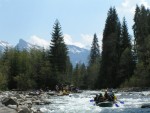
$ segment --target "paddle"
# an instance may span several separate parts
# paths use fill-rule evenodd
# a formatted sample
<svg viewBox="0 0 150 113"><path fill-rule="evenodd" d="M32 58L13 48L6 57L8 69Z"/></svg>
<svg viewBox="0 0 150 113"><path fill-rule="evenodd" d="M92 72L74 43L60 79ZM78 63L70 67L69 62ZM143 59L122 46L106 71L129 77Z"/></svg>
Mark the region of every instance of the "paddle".
<svg viewBox="0 0 150 113"><path fill-rule="evenodd" d="M120 106L116 103L118 102L116 102L114 103L116 107L118 107ZM121 101L117 100L122 104L124 104L124 101Z"/></svg>
<svg viewBox="0 0 150 113"><path fill-rule="evenodd" d="M122 104L124 104L124 101L118 101Z"/></svg>
<svg viewBox="0 0 150 113"><path fill-rule="evenodd" d="M119 106L116 102L115 105L116 107L120 107Z"/></svg>
<svg viewBox="0 0 150 113"><path fill-rule="evenodd" d="M94 102L94 100L90 100L90 102Z"/></svg>
<svg viewBox="0 0 150 113"><path fill-rule="evenodd" d="M118 107L119 107L119 104L118 106L117 101L114 101L115 106Z"/></svg>
<svg viewBox="0 0 150 113"><path fill-rule="evenodd" d="M90 100L90 102L95 106L97 104L93 103L95 104L92 103L96 101L93 100Z"/></svg>

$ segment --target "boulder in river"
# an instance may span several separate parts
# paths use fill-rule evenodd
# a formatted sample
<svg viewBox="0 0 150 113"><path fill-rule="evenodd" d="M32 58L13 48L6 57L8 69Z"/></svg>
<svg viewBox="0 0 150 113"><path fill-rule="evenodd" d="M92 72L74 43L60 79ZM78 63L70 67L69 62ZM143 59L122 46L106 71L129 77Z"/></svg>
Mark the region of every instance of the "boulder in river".
<svg viewBox="0 0 150 113"><path fill-rule="evenodd" d="M13 105L17 105L17 102L11 98L5 98L2 100L2 104L6 105L4 106Z"/></svg>
<svg viewBox="0 0 150 113"><path fill-rule="evenodd" d="M0 113L17 113L17 111L13 109L11 109L7 107L3 106L5 107L0 107Z"/></svg>
<svg viewBox="0 0 150 113"><path fill-rule="evenodd" d="M144 104L140 107L143 108L150 108L150 104Z"/></svg>
<svg viewBox="0 0 150 113"><path fill-rule="evenodd" d="M24 108L17 113L31 113L31 112L28 108Z"/></svg>

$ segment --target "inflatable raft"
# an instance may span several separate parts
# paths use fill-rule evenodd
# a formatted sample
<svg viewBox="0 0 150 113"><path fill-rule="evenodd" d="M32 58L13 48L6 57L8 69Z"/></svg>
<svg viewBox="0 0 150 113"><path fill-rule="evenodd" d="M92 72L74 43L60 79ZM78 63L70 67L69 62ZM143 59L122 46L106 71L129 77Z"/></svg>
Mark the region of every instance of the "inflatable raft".
<svg viewBox="0 0 150 113"><path fill-rule="evenodd" d="M106 102L101 102L97 103L97 106L104 107L112 107L114 103L109 101L104 101Z"/></svg>

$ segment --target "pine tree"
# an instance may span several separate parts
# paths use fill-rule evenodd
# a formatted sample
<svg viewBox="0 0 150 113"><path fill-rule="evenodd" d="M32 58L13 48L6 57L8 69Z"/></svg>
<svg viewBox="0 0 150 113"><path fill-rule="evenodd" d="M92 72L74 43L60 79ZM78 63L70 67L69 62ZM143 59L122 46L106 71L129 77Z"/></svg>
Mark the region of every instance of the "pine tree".
<svg viewBox="0 0 150 113"><path fill-rule="evenodd" d="M61 73L65 73L66 71L66 65L68 57L68 50L66 44L65 45L63 37L62 35L61 28L60 24L58 20L56 20L54 25L53 28L52 37L50 47L50 54L49 52L50 58L50 62L52 67L52 71L57 71Z"/></svg>
<svg viewBox="0 0 150 113"><path fill-rule="evenodd" d="M145 51L146 53L145 46L144 42L146 37L148 37L149 32L147 31L149 31L148 16L148 11L143 5L139 8L137 5L136 8L134 19L134 23L133 28L135 38L136 46L135 46L137 50L137 58L139 62L144 62L144 64L146 60L144 55Z"/></svg>
<svg viewBox="0 0 150 113"><path fill-rule="evenodd" d="M150 36L149 38L150 31L149 33L150 28L149 15L150 14L149 9L147 9L142 5L141 7L137 6L136 7L134 18L134 23L133 28L135 40L135 54L137 59L136 62L136 68L134 72L134 76L130 79L129 83L133 85L131 86L150 86L148 85L149 80L148 79L150 75L149 74L149 58L150 60L149 51L149 45L148 47ZM133 81L134 79L134 83Z"/></svg>
<svg viewBox="0 0 150 113"><path fill-rule="evenodd" d="M121 45L120 43L121 47L121 54L127 47L131 48L131 40L130 35L129 35L127 26L126 21L124 16L121 30Z"/></svg>
<svg viewBox="0 0 150 113"><path fill-rule="evenodd" d="M60 24L58 20L56 20L54 24L52 34L50 46L49 55L49 59L51 67L52 76L50 77L53 79L53 83L52 87L55 87L53 86L59 83L61 83L61 84L66 82L67 81L66 78L68 74L68 65L70 61L68 54L68 49L64 41L64 38L62 33Z"/></svg>
<svg viewBox="0 0 150 113"><path fill-rule="evenodd" d="M79 83L80 69L80 65L81 64L77 63L73 71L72 82L73 85L78 87L79 86L78 82Z"/></svg>
<svg viewBox="0 0 150 113"><path fill-rule="evenodd" d="M103 34L103 40L102 51L102 59L101 63L100 72L97 83L97 85L100 89L100 87L104 88L111 87L117 87L116 84L117 84L116 81L119 61L120 51L120 24L116 11L116 9L111 7L108 12L108 16L107 17L105 26Z"/></svg>
<svg viewBox="0 0 150 113"><path fill-rule="evenodd" d="M121 48L120 46L121 50L121 54L119 64L118 74L117 78L118 82L117 81L118 85L118 86L126 80L130 80L129 79L133 74L135 65L132 49L131 44L131 40L130 36L128 32L127 24L126 23L125 18L123 18L123 21L121 29L121 40L120 38L121 42L120 41Z"/></svg>
<svg viewBox="0 0 150 113"><path fill-rule="evenodd" d="M98 39L95 33L94 36L90 52L89 64L87 68L87 77L86 75L87 79L87 82L91 83L86 86L90 89L95 89L95 82L98 76L99 69L100 65L100 51L98 41Z"/></svg>
<svg viewBox="0 0 150 113"><path fill-rule="evenodd" d="M95 63L99 63L100 56L100 52L99 48L98 39L96 34L94 34L94 36L91 49L90 52L89 66L90 65L91 65Z"/></svg>

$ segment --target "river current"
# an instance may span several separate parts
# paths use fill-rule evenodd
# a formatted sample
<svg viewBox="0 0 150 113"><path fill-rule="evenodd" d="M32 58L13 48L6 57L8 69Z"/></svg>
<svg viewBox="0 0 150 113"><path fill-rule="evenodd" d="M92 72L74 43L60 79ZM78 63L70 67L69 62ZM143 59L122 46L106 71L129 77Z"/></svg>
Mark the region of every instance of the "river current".
<svg viewBox="0 0 150 113"><path fill-rule="evenodd" d="M119 92L114 94L118 97L117 105L120 107L117 107L114 103L113 107L100 107L95 105L94 102L90 102L96 94L100 93L100 91L84 91L81 93L71 94L67 96L50 96L49 101L51 101L51 103L50 105L42 106L35 106L38 107L42 112L47 113L150 113L150 108L141 108L141 105L144 104L150 104L150 91L138 92ZM123 101L124 103L124 104L120 102L119 101Z"/></svg>

